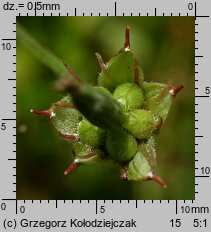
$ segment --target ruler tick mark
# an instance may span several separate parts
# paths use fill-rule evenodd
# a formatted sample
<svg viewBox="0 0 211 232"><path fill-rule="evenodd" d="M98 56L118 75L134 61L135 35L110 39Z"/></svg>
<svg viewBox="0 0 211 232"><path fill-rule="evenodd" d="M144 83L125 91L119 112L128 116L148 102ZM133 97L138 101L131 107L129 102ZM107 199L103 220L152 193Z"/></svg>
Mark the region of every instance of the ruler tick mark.
<svg viewBox="0 0 211 232"><path fill-rule="evenodd" d="M194 6L194 11L195 19L196 21L197 13L197 6L195 1Z"/></svg>
<svg viewBox="0 0 211 232"><path fill-rule="evenodd" d="M6 40L10 41L8 40L13 40L13 41L17 39L1 39L4 41L8 41Z"/></svg>
<svg viewBox="0 0 211 232"><path fill-rule="evenodd" d="M197 175L199 176L195 176L195 178L209 178L209 175Z"/></svg>
<svg viewBox="0 0 211 232"><path fill-rule="evenodd" d="M10 119L11 118L6 119L4 118L1 120L6 121L14 121L17 120L12 118Z"/></svg>
<svg viewBox="0 0 211 232"><path fill-rule="evenodd" d="M204 15L200 16L197 15L196 18L209 18L209 16L202 16Z"/></svg>
<svg viewBox="0 0 211 232"><path fill-rule="evenodd" d="M194 96L197 98L209 98L209 95L200 95L198 96Z"/></svg>
<svg viewBox="0 0 211 232"><path fill-rule="evenodd" d="M95 206L96 214L98 214L98 200L96 200L95 202L96 208Z"/></svg>

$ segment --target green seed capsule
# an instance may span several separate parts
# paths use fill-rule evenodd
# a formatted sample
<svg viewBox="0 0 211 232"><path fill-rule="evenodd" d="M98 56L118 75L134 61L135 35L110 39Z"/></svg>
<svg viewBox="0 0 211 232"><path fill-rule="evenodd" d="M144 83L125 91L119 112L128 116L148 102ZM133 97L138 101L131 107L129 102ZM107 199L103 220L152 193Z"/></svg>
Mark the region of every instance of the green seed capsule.
<svg viewBox="0 0 211 232"><path fill-rule="evenodd" d="M93 147L98 147L104 144L105 140L105 136L106 134L104 130L100 128L95 126L88 121L89 120L84 119L80 122L79 127L79 135L80 141L84 143L85 144L89 145Z"/></svg>
<svg viewBox="0 0 211 232"><path fill-rule="evenodd" d="M131 83L127 83L119 86L118 86L114 92L113 96L120 104L125 111L127 111L134 110L139 108L143 105L144 99L144 97L142 91L138 85Z"/></svg>
<svg viewBox="0 0 211 232"><path fill-rule="evenodd" d="M95 86L94 88L107 95L111 97L112 97L112 96L111 92L107 89L103 87Z"/></svg>
<svg viewBox="0 0 211 232"><path fill-rule="evenodd" d="M133 136L139 139L145 139L150 137L154 128L155 121L154 117L149 111L143 110L136 110L128 112L128 116L126 122L125 120L124 126Z"/></svg>
<svg viewBox="0 0 211 232"><path fill-rule="evenodd" d="M128 161L129 160L133 157L136 152L137 148L137 143L134 137L123 131L110 131L108 134L108 136L106 142L106 148L110 157L114 160L118 162L124 161Z"/></svg>

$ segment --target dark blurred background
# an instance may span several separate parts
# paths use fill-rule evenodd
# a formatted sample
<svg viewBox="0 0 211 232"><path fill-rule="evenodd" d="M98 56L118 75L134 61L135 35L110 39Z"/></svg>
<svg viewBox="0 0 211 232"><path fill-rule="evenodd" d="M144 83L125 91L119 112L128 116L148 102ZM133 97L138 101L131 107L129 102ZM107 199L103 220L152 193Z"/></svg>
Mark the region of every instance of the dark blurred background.
<svg viewBox="0 0 211 232"><path fill-rule="evenodd" d="M135 53L143 69L146 81L152 81L166 83L174 85L184 84L185 88L180 92L176 98L168 118L157 139L158 161L158 172L168 185L167 189L163 189L155 182L125 182L119 179L119 168L101 165L91 166L82 166L69 175L64 177L63 172L71 162L73 158L71 154L71 145L61 139L47 119L30 114L30 109L48 109L52 103L58 100L63 96L52 88L58 76L33 56L21 43L17 40L17 199L194 199L194 57L194 17L188 17L17 17L17 21L39 42L54 53L58 57L65 61L84 79L95 84L100 69L94 53L98 51L106 62L124 45L124 28L129 25L131 29L131 48Z"/></svg>

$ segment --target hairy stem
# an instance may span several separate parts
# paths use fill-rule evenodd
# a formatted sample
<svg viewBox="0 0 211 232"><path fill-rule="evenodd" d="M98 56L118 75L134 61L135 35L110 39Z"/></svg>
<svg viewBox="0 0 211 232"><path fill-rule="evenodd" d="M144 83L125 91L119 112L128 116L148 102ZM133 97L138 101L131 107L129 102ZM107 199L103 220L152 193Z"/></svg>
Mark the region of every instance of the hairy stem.
<svg viewBox="0 0 211 232"><path fill-rule="evenodd" d="M35 57L45 65L48 67L57 74L60 75L67 73L66 69L65 68L62 63L62 61L58 58L51 52L47 49L40 45L37 41L33 39L31 35L28 34L22 26L18 23L16 24L17 36L17 40L21 42Z"/></svg>

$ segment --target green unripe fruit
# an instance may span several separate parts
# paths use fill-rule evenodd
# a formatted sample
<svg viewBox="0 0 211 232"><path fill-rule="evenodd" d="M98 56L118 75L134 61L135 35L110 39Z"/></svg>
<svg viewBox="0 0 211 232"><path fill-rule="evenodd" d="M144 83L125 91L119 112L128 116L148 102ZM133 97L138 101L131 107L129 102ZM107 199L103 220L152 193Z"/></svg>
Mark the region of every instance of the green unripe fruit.
<svg viewBox="0 0 211 232"><path fill-rule="evenodd" d="M151 112L144 110L133 110L135 111L130 111L128 114L127 120L125 121L124 126L133 136L139 139L144 139L149 138L154 128L155 121L154 117Z"/></svg>
<svg viewBox="0 0 211 232"><path fill-rule="evenodd" d="M98 147L105 143L105 132L104 130L100 128L95 126L88 121L89 120L84 119L80 122L79 127L79 137L82 143L89 145L93 147Z"/></svg>
<svg viewBox="0 0 211 232"><path fill-rule="evenodd" d="M138 85L131 83L124 83L126 84L119 85L114 92L113 96L120 104L125 111L127 111L134 110L139 108L143 105L144 101L144 97L142 91Z"/></svg>
<svg viewBox="0 0 211 232"><path fill-rule="evenodd" d="M139 180L145 180L152 176L151 175L152 171L150 166L147 160L141 151L138 151L135 155L132 161L131 160L129 164L126 173L127 179L130 180L138 181Z"/></svg>
<svg viewBox="0 0 211 232"><path fill-rule="evenodd" d="M108 134L108 136L106 142L106 148L110 157L114 160L119 162L123 161L127 161L131 159L133 157L137 150L137 143L134 137L123 131L110 131Z"/></svg>

